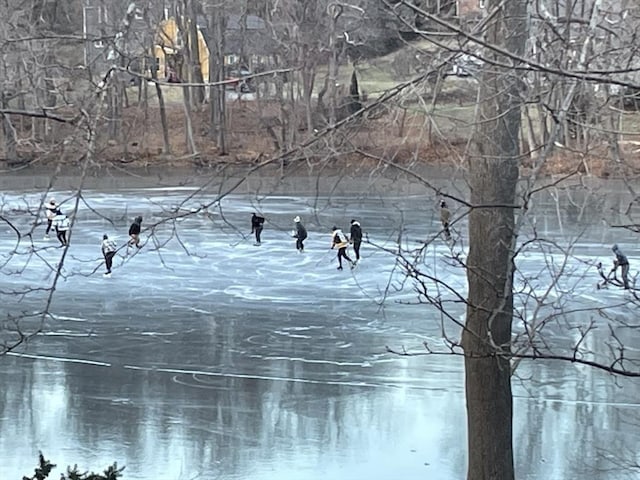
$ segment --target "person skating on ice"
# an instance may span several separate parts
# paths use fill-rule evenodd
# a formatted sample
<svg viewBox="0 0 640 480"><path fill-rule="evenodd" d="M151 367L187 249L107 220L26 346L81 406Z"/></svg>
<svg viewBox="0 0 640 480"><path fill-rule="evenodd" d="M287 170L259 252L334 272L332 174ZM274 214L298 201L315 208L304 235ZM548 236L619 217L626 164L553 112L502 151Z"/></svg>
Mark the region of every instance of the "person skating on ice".
<svg viewBox="0 0 640 480"><path fill-rule="evenodd" d="M129 229L128 233L130 237L129 242L128 240L128 245L133 246L135 245L138 249L142 247L139 244L140 240L141 224L143 219L142 216L137 216L134 220Z"/></svg>
<svg viewBox="0 0 640 480"><path fill-rule="evenodd" d="M354 267L354 263L347 254L347 248L349 244L348 240L341 230L334 226L332 229L332 238L331 249L338 248L337 258L339 263L338 270L343 270L342 261L343 258L348 261L352 269Z"/></svg>
<svg viewBox="0 0 640 480"><path fill-rule="evenodd" d="M103 240L101 246L102 253L104 257L105 261L106 269L104 276L110 277L113 260L117 250L117 247L114 241L109 239L107 234L103 234Z"/></svg>
<svg viewBox="0 0 640 480"><path fill-rule="evenodd" d="M49 234L53 226L53 221L56 215L57 207L55 200L52 197L45 206L45 211L47 222L47 226L44 237L44 240L50 240Z"/></svg>
<svg viewBox="0 0 640 480"><path fill-rule="evenodd" d="M445 201L443 199L440 203L440 218L441 222L444 232L445 238L447 241L451 239L451 235L449 226L450 222L451 213Z"/></svg>
<svg viewBox="0 0 640 480"><path fill-rule="evenodd" d="M630 267L628 259L624 253L620 250L617 244L613 244L612 250L615 256L614 262L614 266L610 272L615 274L618 267L622 268L621 269L621 273L623 284L625 289L629 289L629 282L628 278L629 268Z"/></svg>
<svg viewBox="0 0 640 480"><path fill-rule="evenodd" d="M353 219L351 220L350 235L350 241L353 245L354 251L356 258L354 264L360 260L360 250L362 239L362 231L360 223L357 220Z"/></svg>
<svg viewBox="0 0 640 480"><path fill-rule="evenodd" d="M264 217L259 216L255 213L253 213L251 218L252 232L255 236L256 243L254 244L257 246L261 245L261 233L263 229L263 225L265 221Z"/></svg>
<svg viewBox="0 0 640 480"><path fill-rule="evenodd" d="M62 246L68 245L67 233L70 227L70 222L67 216L63 214L60 210L56 210L56 214L53 220L53 224L55 225L55 229L57 238Z"/></svg>
<svg viewBox="0 0 640 480"><path fill-rule="evenodd" d="M301 218L297 215L294 219L296 229L293 235L296 239L296 248L301 254L304 250L304 241L307 237L307 232L304 226L301 222Z"/></svg>

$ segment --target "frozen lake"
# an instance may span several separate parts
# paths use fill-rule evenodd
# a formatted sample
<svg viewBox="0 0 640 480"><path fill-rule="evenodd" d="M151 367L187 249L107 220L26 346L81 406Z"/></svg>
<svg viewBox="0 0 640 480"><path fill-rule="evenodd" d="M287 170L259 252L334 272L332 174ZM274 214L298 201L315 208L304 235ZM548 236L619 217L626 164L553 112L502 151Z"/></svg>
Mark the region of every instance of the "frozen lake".
<svg viewBox="0 0 640 480"><path fill-rule="evenodd" d="M424 353L423 342L443 350L443 334L459 339L460 329L432 306L420 305L413 283L407 280L395 253L448 286L436 293L453 316L461 319L465 309L453 292L466 293L465 273L454 257L464 258L466 227L463 220L454 226L460 241L452 249L440 239L435 201L425 196L386 197L231 195L214 204L215 194L186 188L124 189L108 193L86 190L79 204L68 251L58 247L55 238L43 241L44 225L32 226L42 193L3 192L1 215L25 235L19 243L10 225L3 221L0 242L0 302L4 327L1 340L12 341L16 317L25 333L42 325L42 333L8 356L0 357L0 479L18 479L33 472L39 450L60 467L76 463L84 470L101 470L114 461L126 466L124 479L194 479L309 480L318 478L379 480L393 478L444 480L465 478L466 428L462 360L445 355L402 357L387 352L386 347ZM583 477L599 480L634 478L640 417L638 381L612 377L591 368L558 362L522 362L514 378L514 438L518 479L541 480ZM591 352L606 354L610 325L637 358L637 335L619 319L633 318L636 309L618 289L595 290L599 278L593 264L611 261L610 244L617 241L633 262L637 257L634 234L615 234L598 227L571 227L554 220L554 212L542 210L538 229L550 239L574 241L564 252L540 242L524 249L518 264L519 313L526 319L533 314L532 292L541 296L539 316L574 310L545 330L545 341L560 348L572 343L580 326L596 321L599 328L589 338ZM339 272L329 242L333 224L348 232L350 218L357 218L368 235L358 268ZM122 247L116 256L112 278L102 278L100 243L104 232L123 246L130 221L137 215L143 215L142 249L133 256ZM290 231L298 214L309 231L305 254L297 253ZM267 218L261 247L253 246L249 219L254 210ZM53 195L70 214L75 201L70 192L54 191ZM43 315L62 254L65 260L47 314ZM596 308L607 315L574 311L577 307ZM551 272L561 273L561 281L551 289ZM514 321L514 334L522 334L522 324Z"/></svg>

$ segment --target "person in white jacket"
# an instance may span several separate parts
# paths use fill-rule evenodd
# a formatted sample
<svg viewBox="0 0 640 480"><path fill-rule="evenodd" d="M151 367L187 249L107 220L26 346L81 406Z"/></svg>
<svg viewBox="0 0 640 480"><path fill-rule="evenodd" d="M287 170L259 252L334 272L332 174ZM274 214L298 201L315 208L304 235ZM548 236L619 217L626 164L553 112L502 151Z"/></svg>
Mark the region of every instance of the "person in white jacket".
<svg viewBox="0 0 640 480"><path fill-rule="evenodd" d="M109 239L107 234L104 234L102 243L101 248L105 261L106 268L105 277L109 277L111 274L111 270L113 261L113 257L115 256L117 249L116 243L112 240Z"/></svg>
<svg viewBox="0 0 640 480"><path fill-rule="evenodd" d="M47 226L44 237L44 240L49 240L49 233L53 226L53 220L56 215L57 207L55 199L51 198L45 206L45 211L47 222Z"/></svg>
<svg viewBox="0 0 640 480"><path fill-rule="evenodd" d="M343 270L342 262L342 258L348 261L352 269L354 267L354 263L351 259L347 254L347 249L349 242L347 238L340 229L338 229L335 225L332 229L332 240L331 249L338 248L337 258L339 263L338 270Z"/></svg>
<svg viewBox="0 0 640 480"><path fill-rule="evenodd" d="M56 215L53 220L55 227L57 237L62 246L68 245L67 233L70 227L70 222L67 216L63 214L60 210L56 210Z"/></svg>

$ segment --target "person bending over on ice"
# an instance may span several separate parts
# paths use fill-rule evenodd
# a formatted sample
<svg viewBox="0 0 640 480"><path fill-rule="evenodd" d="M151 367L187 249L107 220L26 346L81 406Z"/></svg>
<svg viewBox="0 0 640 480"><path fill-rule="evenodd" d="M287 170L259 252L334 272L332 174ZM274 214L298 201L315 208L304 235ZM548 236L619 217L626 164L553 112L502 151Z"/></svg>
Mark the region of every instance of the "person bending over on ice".
<svg viewBox="0 0 640 480"><path fill-rule="evenodd" d="M614 265L613 269L610 271L615 274L618 267L621 267L621 274L623 283L625 289L629 289L628 273L630 265L628 260L626 256L622 252L619 248L617 244L613 244L612 250L615 256Z"/></svg>
<svg viewBox="0 0 640 480"><path fill-rule="evenodd" d="M143 219L142 216L137 216L134 220L130 227L128 232L130 237L128 245L134 245L138 248L142 248L139 244L140 240L141 224Z"/></svg>
<svg viewBox="0 0 640 480"><path fill-rule="evenodd" d="M62 247L68 245L67 232L70 227L70 222L67 216L63 214L60 210L56 210L56 215L54 218L53 222L55 225L56 235Z"/></svg>
<svg viewBox="0 0 640 480"><path fill-rule="evenodd" d="M115 256L117 249L116 245L114 241L109 239L107 234L103 234L103 240L101 246L102 252L105 260L106 270L104 276L110 276L113 261L113 257Z"/></svg>
<svg viewBox="0 0 640 480"><path fill-rule="evenodd" d="M253 234L254 232L256 241L255 245L257 246L261 245L261 233L263 229L263 225L265 221L264 217L259 216L254 213L253 212L251 220L252 232Z"/></svg>
<svg viewBox="0 0 640 480"><path fill-rule="evenodd" d="M53 225L53 221L56 215L57 207L55 200L52 197L45 206L45 210L47 221L47 226L44 237L44 240L49 240L49 233L51 230Z"/></svg>
<svg viewBox="0 0 640 480"><path fill-rule="evenodd" d="M451 239L451 235L449 225L450 221L451 213L447 206L446 202L443 199L440 204L440 218L441 222L444 232L445 238L447 241Z"/></svg>
<svg viewBox="0 0 640 480"><path fill-rule="evenodd" d="M293 237L297 239L296 244L296 249L302 254L304 250L304 241L307 237L307 232L305 228L301 222L301 217L297 216L293 219L296 227Z"/></svg>
<svg viewBox="0 0 640 480"><path fill-rule="evenodd" d="M354 264L360 260L360 248L362 240L362 230L359 222L354 219L351 220L350 235L350 241L353 245L354 250L356 257Z"/></svg>
<svg viewBox="0 0 640 480"><path fill-rule="evenodd" d="M339 263L338 270L343 270L342 262L342 258L348 261L352 269L354 267L354 263L349 257L346 252L348 247L349 243L346 237L335 225L332 229L332 240L331 249L338 248L337 258Z"/></svg>

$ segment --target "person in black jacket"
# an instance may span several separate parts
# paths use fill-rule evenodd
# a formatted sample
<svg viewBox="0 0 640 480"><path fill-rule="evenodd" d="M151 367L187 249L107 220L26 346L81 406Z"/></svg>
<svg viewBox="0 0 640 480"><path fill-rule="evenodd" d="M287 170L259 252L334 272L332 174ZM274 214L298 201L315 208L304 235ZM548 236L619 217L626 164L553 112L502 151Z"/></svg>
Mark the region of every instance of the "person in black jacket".
<svg viewBox="0 0 640 480"><path fill-rule="evenodd" d="M297 215L294 219L294 224L295 222L296 229L293 236L297 239L296 244L296 249L302 254L304 250L304 241L307 237L307 232L305 228L301 222L301 218Z"/></svg>
<svg viewBox="0 0 640 480"><path fill-rule="evenodd" d="M263 229L263 225L265 221L264 217L259 216L254 213L253 212L251 220L252 232L253 234L254 232L256 241L255 245L257 246L261 245L261 233Z"/></svg>
<svg viewBox="0 0 640 480"><path fill-rule="evenodd" d="M129 233L130 239L127 245L134 245L138 248L142 248L139 244L140 240L141 224L143 219L141 216L137 216L134 220L129 229Z"/></svg>
<svg viewBox="0 0 640 480"><path fill-rule="evenodd" d="M354 251L356 258L354 264L360 260L360 248L362 240L362 230L360 224L357 220L353 219L351 220L350 235L350 241L353 245Z"/></svg>

